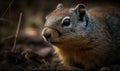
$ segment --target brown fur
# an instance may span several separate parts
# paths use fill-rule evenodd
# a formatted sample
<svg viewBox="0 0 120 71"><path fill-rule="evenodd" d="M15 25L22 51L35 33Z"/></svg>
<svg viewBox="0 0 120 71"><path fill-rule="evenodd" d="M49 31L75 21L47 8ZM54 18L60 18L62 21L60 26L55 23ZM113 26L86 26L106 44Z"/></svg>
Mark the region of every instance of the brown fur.
<svg viewBox="0 0 120 71"><path fill-rule="evenodd" d="M56 9L58 10L53 10L55 11L50 14L50 15L54 16L58 15L62 15L68 12L68 9Z"/></svg>
<svg viewBox="0 0 120 71"><path fill-rule="evenodd" d="M77 63L79 67L80 66L83 66L85 69L86 70L96 69L103 66L108 66L116 61L120 59L120 54L119 51L120 51L119 46L120 42L117 42L120 38L120 32L116 33L114 33L115 35L112 35L111 33L111 29L113 32L115 31L108 26L112 26L108 24L110 24L114 25L119 24L120 26L120 23L117 23L119 22L114 20L117 19L110 19L116 22L112 23L107 23L109 22L108 17L106 19L106 16L108 16L112 17L112 15L109 15L109 13L112 14L116 13L120 15L119 12L120 12L117 8L109 7L96 7L98 8L94 8L88 11L87 12L94 17L94 23L90 24L95 27L93 27L91 32L88 29L88 31L81 29L83 30L79 29L82 27L79 25L77 27L73 26L72 29L76 31L73 32L67 31L67 34L63 34L66 33L60 26L61 22L60 24L61 19L56 20L57 21L53 20L52 22L48 21L52 24L48 24L46 21L45 27L47 27L48 28L43 28L49 30L51 29L55 31L50 31L51 35L52 35L50 39L49 37L49 40L52 44L56 52L58 53L59 57L66 66L76 66ZM77 15L74 15L72 16L68 14L71 13L70 10L71 9L57 9L54 11L49 15L48 14L47 22L51 17L58 18L55 16L61 16L62 19L63 16L67 16L67 15L71 17L73 23L75 22L78 17L73 17ZM119 38L119 39L112 40L115 38L112 36L116 36L116 38ZM91 22L91 20L88 24L88 27L92 27L89 25ZM43 34L47 32L44 30L43 33ZM119 28L117 27L118 31L120 27L119 25L119 27ZM57 32L59 32L63 35L61 35ZM117 43L117 46L114 45ZM119 56L116 56L117 53ZM54 25L58 24L57 25L57 26ZM89 18L91 18L90 16ZM88 33L89 31L90 33ZM57 38L56 36L57 34ZM103 9L104 8L106 9ZM112 12L113 11L115 12ZM83 31L85 32L82 32Z"/></svg>

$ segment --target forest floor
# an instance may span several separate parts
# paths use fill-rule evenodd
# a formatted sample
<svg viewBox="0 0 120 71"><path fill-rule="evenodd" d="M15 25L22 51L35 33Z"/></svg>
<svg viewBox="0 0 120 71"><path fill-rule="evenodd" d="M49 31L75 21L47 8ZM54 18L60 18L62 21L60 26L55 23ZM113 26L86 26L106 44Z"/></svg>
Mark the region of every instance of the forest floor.
<svg viewBox="0 0 120 71"><path fill-rule="evenodd" d="M20 34L21 34L23 35L18 35L16 42L15 48L13 47L15 39L13 36L10 37L1 41L0 44L0 70L21 70L25 71L30 70L49 70L47 71L56 70L66 70L64 66L60 63L60 61L57 56L54 52L54 51L48 43L44 42L44 41L41 36L42 35L37 35L36 31L34 29L30 29L30 28L20 32Z"/></svg>

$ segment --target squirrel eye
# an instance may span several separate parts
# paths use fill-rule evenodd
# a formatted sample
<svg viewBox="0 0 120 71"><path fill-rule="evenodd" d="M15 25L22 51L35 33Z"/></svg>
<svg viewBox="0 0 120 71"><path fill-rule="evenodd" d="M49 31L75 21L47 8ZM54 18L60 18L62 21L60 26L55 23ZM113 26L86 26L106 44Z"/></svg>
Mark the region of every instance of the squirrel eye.
<svg viewBox="0 0 120 71"><path fill-rule="evenodd" d="M69 28L71 27L71 22L69 17L65 17L64 19L63 17L62 23L62 27Z"/></svg>
<svg viewBox="0 0 120 71"><path fill-rule="evenodd" d="M70 24L70 19L64 19L62 25L63 26L69 26Z"/></svg>

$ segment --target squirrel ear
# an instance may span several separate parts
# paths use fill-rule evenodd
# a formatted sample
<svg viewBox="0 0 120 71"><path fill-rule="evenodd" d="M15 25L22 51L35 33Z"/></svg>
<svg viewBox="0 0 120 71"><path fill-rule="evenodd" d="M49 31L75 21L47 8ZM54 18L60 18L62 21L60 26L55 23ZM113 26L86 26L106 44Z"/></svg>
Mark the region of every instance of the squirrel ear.
<svg viewBox="0 0 120 71"><path fill-rule="evenodd" d="M59 3L56 8L58 9L63 8L64 8L63 4L61 3Z"/></svg>
<svg viewBox="0 0 120 71"><path fill-rule="evenodd" d="M84 4L78 4L75 8L76 13L79 17L81 19L81 21L86 13L86 9Z"/></svg>

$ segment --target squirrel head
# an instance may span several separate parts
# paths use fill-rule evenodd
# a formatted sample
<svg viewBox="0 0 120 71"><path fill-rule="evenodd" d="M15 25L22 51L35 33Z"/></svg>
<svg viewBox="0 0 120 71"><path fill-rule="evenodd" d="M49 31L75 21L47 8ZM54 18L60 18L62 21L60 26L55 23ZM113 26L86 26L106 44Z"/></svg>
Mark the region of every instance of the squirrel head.
<svg viewBox="0 0 120 71"><path fill-rule="evenodd" d="M66 42L76 41L80 39L81 37L83 40L84 36L87 40L87 38L85 37L89 35L87 34L91 32L93 27L88 27L92 25L93 24L89 25L88 26L88 21L87 12L85 7L86 6L82 4L78 4L76 7L72 8L66 8L62 5L64 4L59 3L61 4L58 4L55 10L51 12L47 17L46 15L46 21L44 27L44 29L42 31L43 38L47 41L51 42L51 43L56 45L61 43L64 44ZM79 44L78 42L77 44Z"/></svg>

